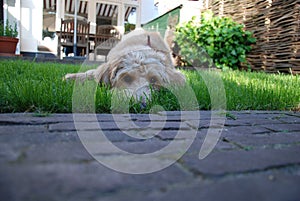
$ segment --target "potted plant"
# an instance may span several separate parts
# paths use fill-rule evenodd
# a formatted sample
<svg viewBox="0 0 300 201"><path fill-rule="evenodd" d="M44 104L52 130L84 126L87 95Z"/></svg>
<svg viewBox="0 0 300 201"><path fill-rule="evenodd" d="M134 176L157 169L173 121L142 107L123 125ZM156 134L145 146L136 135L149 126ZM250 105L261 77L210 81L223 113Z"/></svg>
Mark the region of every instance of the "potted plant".
<svg viewBox="0 0 300 201"><path fill-rule="evenodd" d="M17 28L17 24L15 22L14 26L11 25L7 19L5 25L4 22L0 22L0 54L5 55L14 55L16 50L16 46L19 40L20 39L16 38L18 34Z"/></svg>

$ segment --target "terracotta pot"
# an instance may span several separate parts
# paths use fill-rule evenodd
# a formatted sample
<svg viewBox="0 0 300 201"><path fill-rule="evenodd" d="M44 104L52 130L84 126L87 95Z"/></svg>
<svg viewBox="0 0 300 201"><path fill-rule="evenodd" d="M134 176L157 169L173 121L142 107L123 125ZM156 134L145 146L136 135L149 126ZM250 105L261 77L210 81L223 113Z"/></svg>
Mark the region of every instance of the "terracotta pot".
<svg viewBox="0 0 300 201"><path fill-rule="evenodd" d="M15 54L17 44L19 40L18 38L7 37L5 36L0 36L0 53L1 53Z"/></svg>

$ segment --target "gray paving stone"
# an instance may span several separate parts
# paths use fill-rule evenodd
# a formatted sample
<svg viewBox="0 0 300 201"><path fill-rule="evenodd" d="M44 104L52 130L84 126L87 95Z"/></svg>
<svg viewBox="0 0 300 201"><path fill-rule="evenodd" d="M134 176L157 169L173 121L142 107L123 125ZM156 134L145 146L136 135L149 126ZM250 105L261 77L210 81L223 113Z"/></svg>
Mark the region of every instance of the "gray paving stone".
<svg viewBox="0 0 300 201"><path fill-rule="evenodd" d="M296 112L285 112L285 114L289 116L293 116L299 118L300 118L300 112L298 111L294 111Z"/></svg>
<svg viewBox="0 0 300 201"><path fill-rule="evenodd" d="M239 119L234 120L230 119L226 119L225 124L225 126L250 126L250 123L252 123L247 120L237 120Z"/></svg>
<svg viewBox="0 0 300 201"><path fill-rule="evenodd" d="M0 143L3 143L15 145L34 144L52 143L55 142L66 142L79 141L78 135L77 132L73 131L67 132L51 132L51 133L44 131L44 129L35 128L33 129L23 129L21 134L19 130L18 132L14 132L5 134L0 134ZM11 129L13 130L17 130L19 129Z"/></svg>
<svg viewBox="0 0 300 201"><path fill-rule="evenodd" d="M228 180L217 182L213 182L209 184L197 183L189 185L183 186L178 187L166 192L161 192L154 194L148 196L155 200L172 200L176 201L182 200L197 201L201 200L210 201L235 200L255 201L259 200L268 201L297 200L300 196L300 192L298 188L300 183L300 176L296 177L291 175L272 175L276 180L270 180L270 175L253 175L241 178L236 178ZM117 199L106 199L109 200L120 200L121 195L115 198Z"/></svg>
<svg viewBox="0 0 300 201"><path fill-rule="evenodd" d="M276 124L282 124L283 122L278 119L261 119L257 118L259 119L244 119L243 121L247 122L249 124L247 125L254 126L261 125Z"/></svg>
<svg viewBox="0 0 300 201"><path fill-rule="evenodd" d="M257 125L274 124L279 124L284 123L284 119L295 120L295 118L291 118L287 115L286 114L281 112L279 113L262 113L258 111L255 111L250 113L234 112L229 112L230 115L226 121L226 125L231 126L242 126L244 125L248 126L249 125L253 126ZM232 117L233 115L234 119L230 118L231 115Z"/></svg>
<svg viewBox="0 0 300 201"><path fill-rule="evenodd" d="M173 183L184 183L193 178L192 176L187 174L183 171L175 166L173 166L165 170L156 173L143 175L131 175L119 173L109 169L96 162L90 162L92 163L80 164L67 164L63 163L49 164L36 164L29 166L27 165L13 166L8 169L2 168L0 169L1 181L8 185L0 187L1 189L5 188L6 197L12 197L12 200L96 200L100 200L106 196L112 194L122 191L132 191L133 193L150 191L163 188Z"/></svg>
<svg viewBox="0 0 300 201"><path fill-rule="evenodd" d="M125 151L136 154L143 154L152 153L161 149L167 146L170 142L171 141L161 141L155 138L154 139L152 138L153 139L143 140L145 141L127 142L121 142L113 143L115 146Z"/></svg>
<svg viewBox="0 0 300 201"><path fill-rule="evenodd" d="M1 143L0 146L0 159L1 163L7 162L10 161L17 161L18 157L19 157L21 152L22 152L23 147L21 148L19 147L17 148L10 144L5 143Z"/></svg>
<svg viewBox="0 0 300 201"><path fill-rule="evenodd" d="M135 138L128 135L122 131L118 130L105 130L101 132L103 132L103 133L109 141L114 142L129 142L134 141L132 142L141 141L141 139Z"/></svg>
<svg viewBox="0 0 300 201"><path fill-rule="evenodd" d="M295 116L286 116L281 118L278 120L284 123L294 123L299 125L300 123L300 118L295 118Z"/></svg>
<svg viewBox="0 0 300 201"><path fill-rule="evenodd" d="M262 135L248 135L250 134L242 135L232 135L224 137L227 141L229 141L233 143L238 143L238 144L249 148L256 147L280 146L287 146L290 144L300 144L300 132L290 132L286 133L274 133Z"/></svg>
<svg viewBox="0 0 300 201"><path fill-rule="evenodd" d="M60 122L73 122L73 120L72 115L68 114L52 114L48 116L44 116L40 117L35 115L36 114L28 113L16 113L10 114L1 114L0 117L0 125L4 125L3 124L7 125L11 125L26 124L24 125L30 124L34 125L39 124L44 124Z"/></svg>
<svg viewBox="0 0 300 201"><path fill-rule="evenodd" d="M194 147L185 154L181 159L181 163L182 165L190 168L191 170L199 172L199 174L220 175L246 172L262 171L273 168L294 164L300 164L300 146L293 146L289 147L285 147L280 149L255 149L247 151L243 150L229 150L225 151L213 152L205 158L200 161L197 154L197 146L194 151Z"/></svg>
<svg viewBox="0 0 300 201"><path fill-rule="evenodd" d="M30 163L34 164L35 163L47 163L64 162L68 162L70 163L79 161L79 162L83 161L88 161L93 160L93 159L81 143L82 142L59 142L61 143L42 144L38 145L38 144L28 146L19 153L19 158L15 161L10 161L8 162L18 164L23 163L30 164Z"/></svg>
<svg viewBox="0 0 300 201"><path fill-rule="evenodd" d="M148 122L141 123L140 121L138 125L133 122L86 122L76 123L76 127L73 122L62 123L58 123L49 125L49 130L50 132L59 131L63 132L66 131L76 131L77 129L82 130L100 130L98 129L105 130L134 130L145 129L162 130L160 129L169 130L176 130L178 129L189 130L190 128L187 124L178 122L170 122L168 121L164 123L166 124L159 122L151 122L151 126L150 127Z"/></svg>
<svg viewBox="0 0 300 201"><path fill-rule="evenodd" d="M223 136L234 135L243 135L250 134L255 135L271 133L271 131L269 129L265 128L262 126L237 126L235 127L226 127L224 128L224 132L222 134Z"/></svg>
<svg viewBox="0 0 300 201"><path fill-rule="evenodd" d="M229 114L232 114L238 117L245 117L249 118L250 117L267 118L271 118L284 116L289 114L293 114L295 112L278 111L265 111L250 110L246 111L228 111Z"/></svg>
<svg viewBox="0 0 300 201"><path fill-rule="evenodd" d="M5 125L4 126L0 126L0 136L4 134L12 134L17 133L18 135L20 131L23 131L22 134L27 134L42 133L47 132L47 125L17 125L13 126Z"/></svg>
<svg viewBox="0 0 300 201"><path fill-rule="evenodd" d="M187 132L187 134L183 136L178 136L179 132L179 130L163 130L159 132L158 132L156 136L158 138L165 141L170 141L174 139L176 136L176 139L189 139L193 137L190 133ZM197 135L200 139L201 137L201 135L199 131L198 130ZM196 134L196 131L195 132Z"/></svg>
<svg viewBox="0 0 300 201"><path fill-rule="evenodd" d="M275 124L263 125L263 127L268 129L272 131L279 132L291 132L296 131L300 132L300 124L296 123L294 124Z"/></svg>
<svg viewBox="0 0 300 201"><path fill-rule="evenodd" d="M182 152L182 146L176 146L152 161L145 158L138 163L136 156L124 158L125 154L109 149L105 141L96 141L98 127L89 118L79 118L78 131L86 131L79 136L73 121L73 114L54 114L44 117L37 117L33 114L0 114L0 200L11 201L22 201L26 200L37 201L59 201L64 200L81 201L85 200L98 201L131 200L136 201L175 200L214 200L261 200L265 201L298 200L300 196L299 192L300 178L300 146L299 113L275 111L229 111L226 118L225 125L216 124L214 130L223 129L217 142L211 153L203 160L198 159L200 150L207 136L207 132L211 122L211 111L200 111L200 119L198 119L199 111L167 112L167 118L160 113L155 115L143 114L125 114L112 116L111 114L97 114L95 121L101 125L102 130L109 142L120 149L131 153L140 154L153 153L169 145L173 141L179 130L187 133L179 138L174 142L189 142L192 138L191 131L196 132L196 137L186 153ZM160 171L149 174L138 175L121 173L104 166L94 159L79 139L84 138L91 145L100 146L101 151L96 153L95 157L101 157L106 162L122 162L120 168L132 166L135 171L143 168L150 169L166 162L175 162L174 164ZM176 162L174 158L179 152L185 155ZM125 135L130 133L135 136ZM83 117L87 114L79 114Z"/></svg>

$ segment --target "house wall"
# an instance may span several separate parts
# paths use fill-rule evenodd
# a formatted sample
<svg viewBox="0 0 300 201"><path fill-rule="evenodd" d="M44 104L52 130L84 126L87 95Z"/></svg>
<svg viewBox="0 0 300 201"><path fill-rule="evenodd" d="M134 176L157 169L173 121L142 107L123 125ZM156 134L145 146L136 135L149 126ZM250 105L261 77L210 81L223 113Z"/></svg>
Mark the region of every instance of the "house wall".
<svg viewBox="0 0 300 201"><path fill-rule="evenodd" d="M183 3L183 6L181 10L181 17L179 22L181 23L189 21L193 16L197 16L195 17L200 18L200 13L204 6L202 0L198 1L187 1Z"/></svg>
<svg viewBox="0 0 300 201"><path fill-rule="evenodd" d="M144 24L143 27L144 29L154 31L159 31L162 37L164 37L167 29L171 22L173 28L179 23L181 23L189 21L194 16L200 18L201 11L204 7L206 5L203 5L203 0L196 1L170 0L161 0L156 2L158 2L158 12L162 14L158 17Z"/></svg>
<svg viewBox="0 0 300 201"><path fill-rule="evenodd" d="M20 38L20 0L4 0L3 3L3 17L4 21L8 20L11 25L12 23L12 26L15 22L17 24L18 34L19 34L18 38ZM16 50L16 54L19 54L20 52L20 41L17 45Z"/></svg>
<svg viewBox="0 0 300 201"><path fill-rule="evenodd" d="M23 53L37 53L38 43L42 38L43 8L43 1L29 0L4 0L4 20L8 19L10 23L17 23L19 36L17 37L20 39L17 47L16 54Z"/></svg>
<svg viewBox="0 0 300 201"><path fill-rule="evenodd" d="M161 15L165 14L166 13L176 7L180 5L183 5L181 11L180 16L181 14L180 22L185 22L191 19L191 17L196 16L200 16L200 10L205 6L203 2L204 0L193 1L185 0L156 0L158 7L158 14Z"/></svg>
<svg viewBox="0 0 300 201"><path fill-rule="evenodd" d="M42 40L43 15L43 1L25 0L21 0L21 18L20 16L21 22L21 53L24 52L37 52L38 44L38 42Z"/></svg>
<svg viewBox="0 0 300 201"><path fill-rule="evenodd" d="M146 23L156 17L158 15L157 11L158 12L156 7L154 5L154 0L142 0L141 3L141 24Z"/></svg>
<svg viewBox="0 0 300 201"><path fill-rule="evenodd" d="M180 13L181 7L178 7L166 13L143 25L143 27L145 30L152 31L160 32L161 36L164 37L166 31L168 26L168 22L170 19L174 19L178 22L176 24L178 23L181 17Z"/></svg>

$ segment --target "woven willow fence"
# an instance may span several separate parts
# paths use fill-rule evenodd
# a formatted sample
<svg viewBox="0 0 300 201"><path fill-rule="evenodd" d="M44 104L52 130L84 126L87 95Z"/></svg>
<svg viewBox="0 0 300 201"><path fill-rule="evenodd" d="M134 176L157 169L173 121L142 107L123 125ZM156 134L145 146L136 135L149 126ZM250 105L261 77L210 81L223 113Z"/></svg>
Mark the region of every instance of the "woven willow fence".
<svg viewBox="0 0 300 201"><path fill-rule="evenodd" d="M246 29L254 32L254 35L257 39L257 43L253 46L253 50L248 54L247 58L253 70L263 70L267 72L284 72L296 74L300 74L300 0L210 0L208 4L209 8L212 9L215 14L222 16L231 16L236 21L245 24Z"/></svg>

